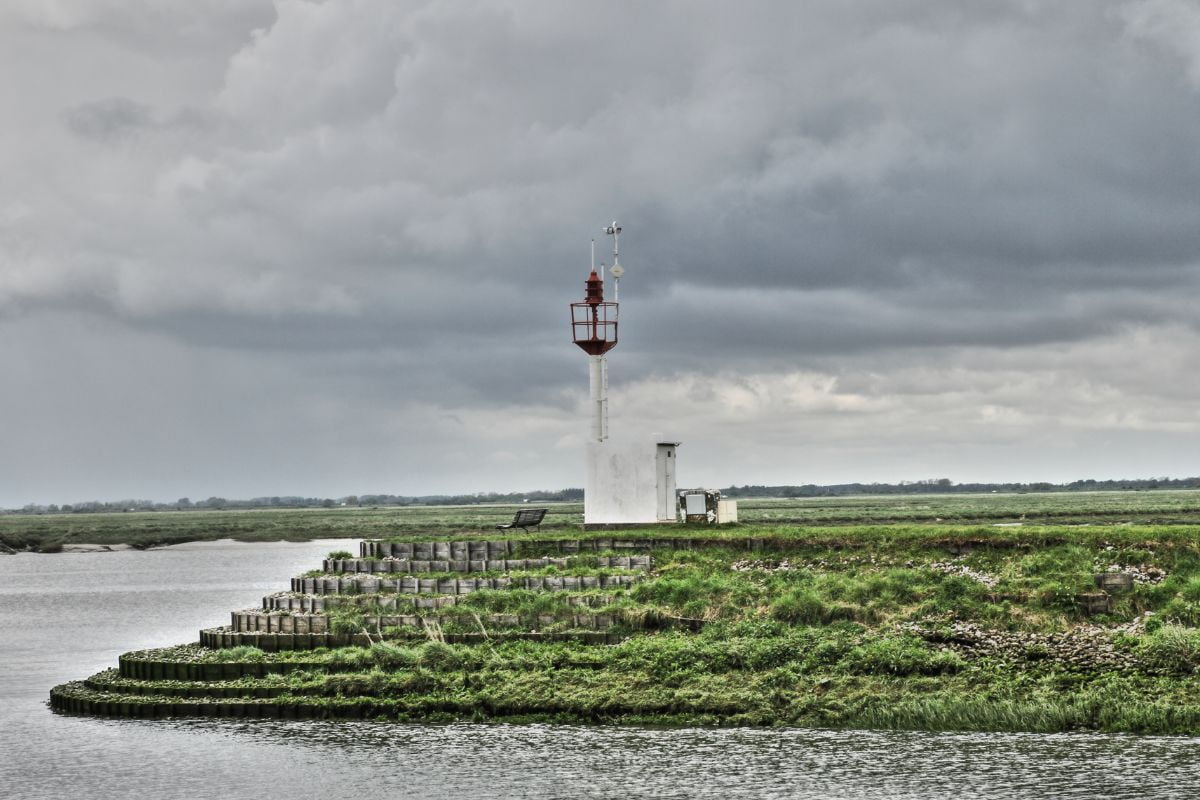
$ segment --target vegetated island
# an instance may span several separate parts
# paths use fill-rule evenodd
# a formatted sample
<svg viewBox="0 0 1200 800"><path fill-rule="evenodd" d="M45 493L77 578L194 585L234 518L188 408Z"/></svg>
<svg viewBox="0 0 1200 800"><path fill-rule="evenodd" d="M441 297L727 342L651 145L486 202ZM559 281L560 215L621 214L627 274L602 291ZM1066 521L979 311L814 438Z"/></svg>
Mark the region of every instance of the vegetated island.
<svg viewBox="0 0 1200 800"><path fill-rule="evenodd" d="M181 716L386 719L403 721L498 720L690 725L751 725L1051 732L1077 730L1200 734L1200 528L1192 524L772 524L766 521L732 526L662 526L616 532L585 532L559 523L540 532L507 535L435 529L362 541L360 553L337 552L254 609L233 611L229 625L200 632L200 643L126 653L116 668L51 690L51 707L63 712L151 718Z"/></svg>

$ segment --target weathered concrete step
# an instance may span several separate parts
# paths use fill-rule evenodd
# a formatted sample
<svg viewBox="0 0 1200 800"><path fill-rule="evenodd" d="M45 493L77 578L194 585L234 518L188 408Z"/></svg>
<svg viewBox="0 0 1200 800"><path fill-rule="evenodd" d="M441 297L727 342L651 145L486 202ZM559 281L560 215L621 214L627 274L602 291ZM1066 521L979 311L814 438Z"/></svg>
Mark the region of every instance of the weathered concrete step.
<svg viewBox="0 0 1200 800"><path fill-rule="evenodd" d="M140 719L162 719L184 717L278 718L283 719L323 719L328 718L373 719L384 713L390 708L386 701L357 698L323 698L284 695L269 697L181 697L161 693L147 695L131 692L100 692L90 688L83 681L55 686L50 692L50 707L60 713Z"/></svg>
<svg viewBox="0 0 1200 800"><path fill-rule="evenodd" d="M565 568L575 565L583 565L598 568L613 568L642 570L652 568L652 558L647 555L636 556L548 557L520 559L508 559L450 560L440 559L424 560L394 557L343 559L324 559L322 568L324 572L341 573L411 573L416 574L454 572L507 572L555 567Z"/></svg>
<svg viewBox="0 0 1200 800"><path fill-rule="evenodd" d="M527 539L523 540L489 539L462 541L429 541L397 542L377 540L365 540L360 543L360 557L388 557L421 560L493 560L517 555L534 549L571 554L616 550L645 551L656 549L689 549L708 540L677 537L649 539L626 539L607 537L599 537L579 540L567 539ZM750 542L749 538L717 542L724 546L730 546L730 542ZM747 548L754 549L754 545L746 544ZM762 540L753 540L758 542L761 548Z"/></svg>
<svg viewBox="0 0 1200 800"><path fill-rule="evenodd" d="M309 595L285 593L263 597L263 611L285 611L307 613L320 613L333 608L352 606L377 607L383 609L439 609L451 607L463 601L466 595L430 595L379 594L341 595ZM617 597L613 594L567 594L563 599L568 605L584 607L599 607L611 604Z"/></svg>
<svg viewBox="0 0 1200 800"><path fill-rule="evenodd" d="M564 624L573 628L596 631L621 625L638 630L653 630L680 625L680 620L666 617L617 613L564 613L518 614L495 613L480 615L478 619L486 629L523 627L530 630ZM231 613L231 631L237 633L323 634L330 632L330 619L322 615L297 615L250 610ZM368 614L362 617L361 624L367 630L373 632L392 627L436 628L446 621L444 617L412 614L382 615ZM688 619L687 623L699 623Z"/></svg>
<svg viewBox="0 0 1200 800"><path fill-rule="evenodd" d="M1135 581L1133 575L1129 573L1115 572L1107 572L1094 574L1094 581L1097 588L1110 593L1129 591L1133 589Z"/></svg>
<svg viewBox="0 0 1200 800"><path fill-rule="evenodd" d="M293 614L289 612L267 612L256 610L231 612L231 625L234 631L241 632L290 633L308 634L313 633L325 633L329 631L330 621L328 616L321 614Z"/></svg>
<svg viewBox="0 0 1200 800"><path fill-rule="evenodd" d="M368 647L379 639L363 633L294 634L239 632L224 627L200 631L200 643L206 647L223 649L241 646L253 646L268 652L287 650L300 650L354 646ZM551 632L519 631L488 633L441 633L440 639L448 643L477 643L500 640L567 641L589 644L616 644L627 638L625 634L605 631L578 631L568 630Z"/></svg>
<svg viewBox="0 0 1200 800"><path fill-rule="evenodd" d="M223 685L200 681L193 682L189 685L165 685L161 682L119 681L115 682L108 679L102 674L83 680L84 686L94 691L138 695L154 695L172 697L215 698L266 698L307 693L295 686L287 684L250 686L242 685Z"/></svg>
<svg viewBox="0 0 1200 800"><path fill-rule="evenodd" d="M485 578L420 578L408 576L400 578L387 578L360 574L340 577L299 577L291 579L291 591L311 595L384 593L462 595L486 589L495 590L522 589L537 591L580 591L594 589L630 587L641 578L633 575L501 577Z"/></svg>
<svg viewBox="0 0 1200 800"><path fill-rule="evenodd" d="M358 668L347 665L336 665L315 661L243 661L210 663L168 660L135 653L127 653L118 658L118 674L123 678L138 680L225 681L289 674L295 672L343 672Z"/></svg>
<svg viewBox="0 0 1200 800"><path fill-rule="evenodd" d="M366 540L360 543L360 557L389 557L419 560L483 560L505 558L510 555L515 555L519 548L519 542L504 539L480 539L467 541L386 542L377 540Z"/></svg>
<svg viewBox="0 0 1200 800"><path fill-rule="evenodd" d="M49 702L54 712L145 719L161 719L185 717L269 718L292 719L375 719L381 717L409 719L413 708L402 700L398 702L390 698L348 697L210 698L204 699L97 692L90 690L81 681L53 687ZM457 698L449 696L419 706L422 713L453 714L469 719L479 711L477 700L472 697ZM653 706L641 702L636 709L637 714L668 713L677 709L677 699L669 697L662 704ZM497 715L529 713L524 704L489 708L489 712ZM570 710L567 705L545 708L547 713ZM619 716L623 709L610 707L610 711Z"/></svg>

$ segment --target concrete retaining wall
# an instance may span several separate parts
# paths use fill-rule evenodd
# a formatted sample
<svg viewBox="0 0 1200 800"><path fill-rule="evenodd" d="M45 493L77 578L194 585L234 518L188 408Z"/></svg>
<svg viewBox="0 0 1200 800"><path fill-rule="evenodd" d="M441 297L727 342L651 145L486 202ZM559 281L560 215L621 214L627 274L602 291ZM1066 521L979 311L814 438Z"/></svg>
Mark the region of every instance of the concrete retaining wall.
<svg viewBox="0 0 1200 800"><path fill-rule="evenodd" d="M303 719L372 719L380 717L408 718L409 710L374 698L332 698L262 699L234 698L194 699L112 694L92 694L79 682L56 687L51 690L50 706L57 712L145 719L180 717L213 717ZM457 701L451 697L435 702L422 704L418 713L423 716L437 711L469 717L479 711L474 701ZM672 710L669 705L659 709L648 709L641 704L639 712ZM510 708L509 713L528 713L525 708ZM492 707L489 712L505 711ZM548 712L564 709L550 708Z"/></svg>
<svg viewBox="0 0 1200 800"><path fill-rule="evenodd" d="M521 559L482 559L420 560L401 557L388 556L377 558L338 559L324 559L322 568L324 572L339 573L397 573L492 572L507 572L540 569L552 566L563 568L571 566L574 560L569 557L548 557ZM653 565L649 555L614 557L593 557L588 564L600 568L648 569Z"/></svg>
<svg viewBox="0 0 1200 800"><path fill-rule="evenodd" d="M704 547L721 547L739 550L757 551L772 548L800 548L812 545L800 540L770 540L760 537L716 537L712 538L656 537L652 539L628 539L609 537L574 539L473 540L466 542L396 542L377 540L365 540L360 543L360 555L364 557L427 558L418 554L433 553L438 545L447 545L440 552L451 553L451 560L461 560L466 552L466 560L495 559L527 553L545 551L569 554L623 550L644 552L657 549L670 550L686 550Z"/></svg>
<svg viewBox="0 0 1200 800"><path fill-rule="evenodd" d="M316 596L282 594L263 597L263 611L285 611L305 613L320 613L333 608L359 605L387 609L427 608L432 609L448 608L459 603L466 596L452 595L432 596L410 595L324 595ZM598 607L607 605L615 601L616 595L606 594L569 595L563 599L570 605L585 607ZM581 588L590 589L588 578L581 578Z"/></svg>
<svg viewBox="0 0 1200 800"><path fill-rule="evenodd" d="M416 559L434 559L434 553L446 555L446 560L493 560L513 556L532 548L545 549L566 553L593 552L615 549L647 550L655 547L656 543L649 540L622 541L606 538L583 540L480 540L445 542L394 542L375 540L365 540L360 543L360 556L365 557L386 557ZM660 546L672 547L669 543Z"/></svg>
<svg viewBox="0 0 1200 800"><path fill-rule="evenodd" d="M290 591L311 595L362 594L388 593L462 595L485 589L499 590L518 589L553 591L578 591L584 589L630 587L639 580L638 576L627 575L589 576L585 579L577 576L554 576L475 578L419 578L415 577L389 578L359 575L344 577L292 578Z"/></svg>
<svg viewBox="0 0 1200 800"><path fill-rule="evenodd" d="M222 717L245 718L312 719L340 718L359 719L374 718L392 711L387 704L357 700L339 702L289 701L241 698L167 699L162 696L142 697L132 694L107 694L90 697L83 684L68 684L51 689L50 705L56 712L125 718L156 719L179 717Z"/></svg>
<svg viewBox="0 0 1200 800"><path fill-rule="evenodd" d="M234 631L242 632L289 633L296 634L325 633L329 632L329 617L319 614L307 614L273 613L254 610L231 612L231 626Z"/></svg>
<svg viewBox="0 0 1200 800"><path fill-rule="evenodd" d="M335 671L328 665L317 662L249 662L203 663L169 661L151 658L139 658L126 653L118 658L118 673L123 678L145 680L211 681L235 680L248 677L259 678L267 675L306 671Z"/></svg>
<svg viewBox="0 0 1200 800"><path fill-rule="evenodd" d="M216 686L208 682L193 682L189 685L165 685L160 682L131 682L116 684L92 677L83 681L84 687L99 692L110 692L143 696L156 696L204 698L214 697L235 698L269 698L298 693L297 687L285 685L269 685L246 686L228 685Z"/></svg>
<svg viewBox="0 0 1200 800"><path fill-rule="evenodd" d="M235 632L226 627L200 631L201 645L216 649L225 649L240 646L253 646L268 652L354 646L367 647L372 644L371 637L361 633L351 634L334 633L318 634L247 633ZM440 636L447 643L473 644L488 641L515 639L537 641L569 641L588 644L616 644L627 638L623 634L600 631L572 631L546 632L515 631L500 633L491 633L487 636L481 633L445 633Z"/></svg>
<svg viewBox="0 0 1200 800"><path fill-rule="evenodd" d="M603 630L619 625L638 630L655 630L681 626L698 629L703 621L648 615L629 617L620 614L579 612L581 613L517 614L496 613L479 616L486 629L523 627L529 629L544 628L562 624L581 630ZM329 618L321 615L290 615L257 611L232 612L232 623L228 630L235 633L306 634L327 634L331 632ZM407 627L422 629L438 626L444 619L436 616L423 616L415 613L389 615L369 614L362 616L361 624L369 631L378 632L386 628Z"/></svg>

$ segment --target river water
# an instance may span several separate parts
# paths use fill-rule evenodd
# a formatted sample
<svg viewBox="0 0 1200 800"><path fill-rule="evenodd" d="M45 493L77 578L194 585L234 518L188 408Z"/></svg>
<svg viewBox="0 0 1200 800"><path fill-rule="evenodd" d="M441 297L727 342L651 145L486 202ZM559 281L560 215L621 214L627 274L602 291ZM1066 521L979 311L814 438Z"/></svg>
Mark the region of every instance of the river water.
<svg viewBox="0 0 1200 800"><path fill-rule="evenodd" d="M699 797L726 798L1191 798L1200 793L1200 738L1094 735L972 734L748 729L666 730L609 727L474 725L415 726L378 723L221 720L171 721L109 720L55 715L45 705L50 687L115 665L118 654L128 650L193 641L199 628L227 623L229 610L256 606L263 594L286 588L288 577L314 567L329 549L356 549L356 542L328 540L311 543L198 543L142 552L0 556L0 797L15 800L39 798L255 798L530 798Z"/></svg>

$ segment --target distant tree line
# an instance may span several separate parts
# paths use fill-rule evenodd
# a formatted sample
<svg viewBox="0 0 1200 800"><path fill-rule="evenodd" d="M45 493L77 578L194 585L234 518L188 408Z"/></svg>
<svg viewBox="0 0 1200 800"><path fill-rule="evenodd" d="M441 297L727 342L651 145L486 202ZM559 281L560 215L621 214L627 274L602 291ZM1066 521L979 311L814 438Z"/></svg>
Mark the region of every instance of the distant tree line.
<svg viewBox="0 0 1200 800"><path fill-rule="evenodd" d="M823 497L857 495L951 494L964 493L1005 493L1185 489L1200 488L1200 477L1173 478L1161 477L1157 478L1111 480L1088 479L1059 484L1047 482L1017 483L956 483L946 478L904 481L895 484L881 483L858 483L823 485L814 484L769 486L761 485L732 486L721 490L723 497Z"/></svg>
<svg viewBox="0 0 1200 800"><path fill-rule="evenodd" d="M461 505L536 502L583 502L583 488L524 492L410 496L386 494L351 495L337 498L290 496L275 496L233 500L214 496L203 500L193 501L186 497L167 503L146 500L90 501L59 505L28 504L20 509L0 510L0 513L36 514L261 509L411 506ZM1088 479L1059 484L1047 482L1019 483L956 483L947 478L927 479L894 483L857 483L822 485L746 485L723 488L720 492L727 497L823 497L865 495L1056 492L1179 489L1200 488L1200 477L1172 478L1171 477L1111 480Z"/></svg>
<svg viewBox="0 0 1200 800"><path fill-rule="evenodd" d="M445 505L539 502L582 502L583 488L569 488L560 490L541 490L526 492L412 496L382 494L352 495L336 498L289 496L275 496L233 500L215 496L193 502L188 496L169 503L131 499L115 501L87 501L69 504L28 504L19 509L0 510L1 513L44 514L71 513L104 513L162 511L184 511L358 507Z"/></svg>

